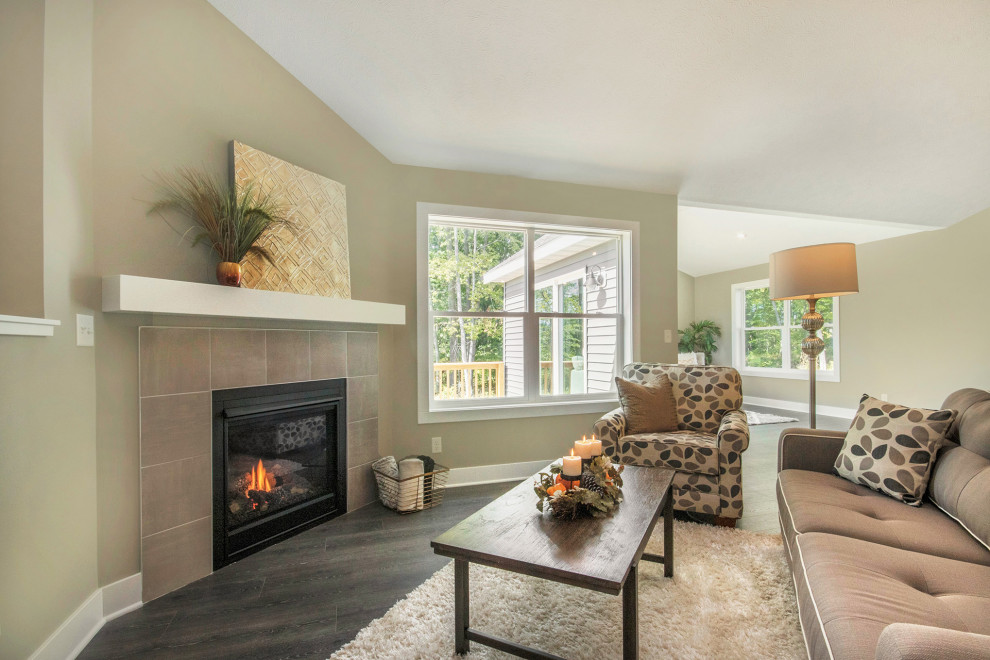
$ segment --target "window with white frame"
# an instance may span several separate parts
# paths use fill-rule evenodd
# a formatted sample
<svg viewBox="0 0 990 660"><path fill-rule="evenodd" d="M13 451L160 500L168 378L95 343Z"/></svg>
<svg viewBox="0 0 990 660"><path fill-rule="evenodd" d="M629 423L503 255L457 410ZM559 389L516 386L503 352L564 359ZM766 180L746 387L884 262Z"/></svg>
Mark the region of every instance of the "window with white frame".
<svg viewBox="0 0 990 660"><path fill-rule="evenodd" d="M500 211L443 207L421 203L419 259L420 411L423 422L506 416L492 411L604 402L614 403L614 377L631 355L630 249L634 223ZM475 411L471 416L433 414L458 412Z"/></svg>
<svg viewBox="0 0 990 660"><path fill-rule="evenodd" d="M809 308L806 300L773 301L769 296L769 279L732 285L733 364L742 374L789 378L807 378L809 357L802 352L801 343L808 333L801 326L801 318ZM817 379L839 381L839 304L837 298L824 298L817 301L816 310L823 315L824 325L818 334L825 342L825 350L818 356Z"/></svg>

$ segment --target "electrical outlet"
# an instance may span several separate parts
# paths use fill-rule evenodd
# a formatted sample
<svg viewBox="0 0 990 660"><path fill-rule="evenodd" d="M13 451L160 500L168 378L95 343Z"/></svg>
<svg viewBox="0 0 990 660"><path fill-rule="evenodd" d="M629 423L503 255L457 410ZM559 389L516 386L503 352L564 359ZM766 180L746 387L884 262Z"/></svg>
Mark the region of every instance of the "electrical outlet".
<svg viewBox="0 0 990 660"><path fill-rule="evenodd" d="M672 341L672 331L669 329L665 329L664 332L664 339L665 343L671 343Z"/></svg>
<svg viewBox="0 0 990 660"><path fill-rule="evenodd" d="M888 401L888 397L887 393L881 393L880 398L881 400L885 402Z"/></svg>
<svg viewBox="0 0 990 660"><path fill-rule="evenodd" d="M432 453L442 453L442 437L432 437Z"/></svg>
<svg viewBox="0 0 990 660"><path fill-rule="evenodd" d="M94 318L92 315L76 314L77 346L94 346L95 331L94 324Z"/></svg>

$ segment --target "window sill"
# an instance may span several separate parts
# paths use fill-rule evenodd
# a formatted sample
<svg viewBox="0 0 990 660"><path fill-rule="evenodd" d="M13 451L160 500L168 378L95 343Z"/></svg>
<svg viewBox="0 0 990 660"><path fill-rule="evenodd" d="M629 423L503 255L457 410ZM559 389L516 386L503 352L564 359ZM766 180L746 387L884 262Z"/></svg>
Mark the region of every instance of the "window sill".
<svg viewBox="0 0 990 660"><path fill-rule="evenodd" d="M418 411L418 424L473 421L494 420L595 413L605 413L619 406L617 398L596 400L586 400L570 402L556 402L475 407L427 411Z"/></svg>
<svg viewBox="0 0 990 660"><path fill-rule="evenodd" d="M808 370L761 369L745 368L737 369L741 375L755 377L800 380L808 380L809 376ZM838 372L824 372L820 370L816 372L816 380L819 382L840 382L840 378Z"/></svg>

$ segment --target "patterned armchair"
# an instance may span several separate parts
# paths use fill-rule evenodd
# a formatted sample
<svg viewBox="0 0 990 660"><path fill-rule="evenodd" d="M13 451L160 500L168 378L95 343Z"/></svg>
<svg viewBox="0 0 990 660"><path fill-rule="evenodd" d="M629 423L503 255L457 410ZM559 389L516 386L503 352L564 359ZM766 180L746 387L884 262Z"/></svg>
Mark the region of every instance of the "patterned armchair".
<svg viewBox="0 0 990 660"><path fill-rule="evenodd" d="M742 398L741 376L734 368L713 366L685 366L651 363L630 363L623 368L622 378L646 384L666 373L672 382L677 406L678 430L673 432L625 435L626 421L621 407L602 416L595 425L594 431L602 440L604 452L620 463L671 468L677 471L673 483L674 508L678 510L714 515L718 524L732 527L743 512L741 455L749 445L749 432L746 414L741 410Z"/></svg>

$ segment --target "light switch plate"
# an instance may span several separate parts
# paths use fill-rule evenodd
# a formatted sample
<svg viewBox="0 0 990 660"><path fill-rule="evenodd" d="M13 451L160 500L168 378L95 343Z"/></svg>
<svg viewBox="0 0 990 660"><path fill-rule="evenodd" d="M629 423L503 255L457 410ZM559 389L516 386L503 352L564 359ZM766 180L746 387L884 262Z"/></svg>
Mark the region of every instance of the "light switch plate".
<svg viewBox="0 0 990 660"><path fill-rule="evenodd" d="M432 453L442 453L442 437L432 437Z"/></svg>
<svg viewBox="0 0 990 660"><path fill-rule="evenodd" d="M95 331L94 326L94 318L92 315L76 314L77 346L94 346Z"/></svg>

